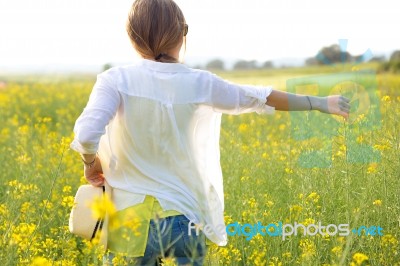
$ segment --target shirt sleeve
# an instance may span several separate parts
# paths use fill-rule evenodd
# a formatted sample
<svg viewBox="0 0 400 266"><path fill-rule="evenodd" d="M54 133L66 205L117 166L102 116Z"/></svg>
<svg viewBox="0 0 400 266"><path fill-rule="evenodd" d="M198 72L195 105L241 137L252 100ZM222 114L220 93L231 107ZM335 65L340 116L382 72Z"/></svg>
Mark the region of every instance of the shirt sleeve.
<svg viewBox="0 0 400 266"><path fill-rule="evenodd" d="M105 129L118 110L121 101L117 86L117 72L110 70L97 76L97 80L92 91L88 102L82 113L77 120L74 127L74 139L70 146L74 150L83 154L92 154L96 153L98 148L100 139L103 134L105 134Z"/></svg>
<svg viewBox="0 0 400 266"><path fill-rule="evenodd" d="M232 83L222 79L215 75L211 75L211 78L209 95L212 107L217 112L229 114L238 114L256 112L259 114L273 114L276 108L266 105L267 98L273 90L271 86L266 87L247 85L241 85Z"/></svg>

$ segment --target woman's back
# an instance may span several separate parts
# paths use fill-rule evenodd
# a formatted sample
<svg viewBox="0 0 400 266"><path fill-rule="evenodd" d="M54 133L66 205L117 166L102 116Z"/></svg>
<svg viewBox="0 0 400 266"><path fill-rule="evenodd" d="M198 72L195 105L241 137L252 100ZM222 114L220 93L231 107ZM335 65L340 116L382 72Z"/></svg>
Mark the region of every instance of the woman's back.
<svg viewBox="0 0 400 266"><path fill-rule="evenodd" d="M234 113L269 109L265 104L265 99L270 89L266 88L260 95L261 106L256 98L250 97L259 90L254 87L239 86L228 83L207 72L191 69L181 64L160 63L141 59L137 64L113 69L100 75L91 98L99 106L99 97L107 102L119 102L116 109L111 105L107 112L115 112L115 117L108 126L107 132L100 141L99 154L105 164L103 171L110 185L115 188L142 195L151 195L158 198L164 209L172 208L186 215L194 222L208 224L212 226L223 225L221 213L224 205L222 179L219 157L219 136L221 112ZM226 241L225 234L218 233L210 238L219 243ZM90 112L90 102L86 110ZM138 202L126 202L131 205Z"/></svg>

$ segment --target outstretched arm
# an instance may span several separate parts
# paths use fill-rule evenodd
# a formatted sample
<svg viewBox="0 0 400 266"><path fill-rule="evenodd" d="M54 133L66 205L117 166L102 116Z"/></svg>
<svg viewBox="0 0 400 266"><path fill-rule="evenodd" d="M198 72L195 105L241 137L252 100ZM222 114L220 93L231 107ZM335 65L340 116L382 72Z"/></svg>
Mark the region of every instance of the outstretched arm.
<svg viewBox="0 0 400 266"><path fill-rule="evenodd" d="M267 98L266 104L273 107L277 110L284 111L296 111L317 110L324 113L339 115L345 117L343 118L348 118L349 113L350 109L349 99L340 95L335 95L324 97L312 96L295 94L289 93L282 91L273 90Z"/></svg>

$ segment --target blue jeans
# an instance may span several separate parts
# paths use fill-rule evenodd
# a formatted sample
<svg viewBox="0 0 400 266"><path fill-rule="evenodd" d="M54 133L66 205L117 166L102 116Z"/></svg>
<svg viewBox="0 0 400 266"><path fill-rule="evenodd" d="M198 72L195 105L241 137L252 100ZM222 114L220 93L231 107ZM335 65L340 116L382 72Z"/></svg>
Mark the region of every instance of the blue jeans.
<svg viewBox="0 0 400 266"><path fill-rule="evenodd" d="M146 249L143 257L131 258L124 258L129 265L161 265L161 259L164 258L174 256L178 265L203 265L204 260L206 253L206 241L204 233L200 230L198 236L195 229L191 229L191 235L189 235L188 228L189 220L183 215L177 215L150 221L150 225ZM104 265L112 265L112 258L115 256L112 253L104 257L103 261Z"/></svg>

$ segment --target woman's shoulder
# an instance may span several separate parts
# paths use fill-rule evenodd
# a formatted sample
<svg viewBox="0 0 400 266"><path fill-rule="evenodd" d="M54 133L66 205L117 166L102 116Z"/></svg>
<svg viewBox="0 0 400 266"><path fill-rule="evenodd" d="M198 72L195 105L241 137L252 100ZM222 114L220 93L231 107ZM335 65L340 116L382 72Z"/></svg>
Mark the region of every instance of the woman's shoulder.
<svg viewBox="0 0 400 266"><path fill-rule="evenodd" d="M143 75L153 74L162 72L168 74L168 72L175 75L179 72L183 75L189 75L188 78L193 78L197 80L200 78L202 80L207 80L218 79L219 77L215 74L207 70L193 68L184 64L171 64L167 65L166 63L156 63L152 65L145 64L141 61L137 61L130 64L117 66L112 67L98 74L98 78L101 78L111 80L129 80L134 79L139 77L143 77Z"/></svg>

